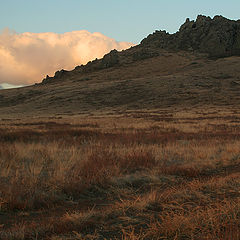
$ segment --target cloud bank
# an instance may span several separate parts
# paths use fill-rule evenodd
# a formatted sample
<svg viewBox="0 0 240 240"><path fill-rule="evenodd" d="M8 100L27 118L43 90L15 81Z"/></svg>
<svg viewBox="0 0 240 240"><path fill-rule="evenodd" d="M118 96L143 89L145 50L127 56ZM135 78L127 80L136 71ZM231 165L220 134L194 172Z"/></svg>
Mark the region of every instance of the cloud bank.
<svg viewBox="0 0 240 240"><path fill-rule="evenodd" d="M128 42L119 42L100 33L91 33L85 30L69 32L61 34L51 33L23 33L19 34L13 31L6 29L0 34L0 84L5 83L16 85L26 85L40 82L47 74L52 75L58 70L64 69L71 70L77 65L86 64L87 62L96 58L100 58L112 49L123 50L133 46L133 44Z"/></svg>

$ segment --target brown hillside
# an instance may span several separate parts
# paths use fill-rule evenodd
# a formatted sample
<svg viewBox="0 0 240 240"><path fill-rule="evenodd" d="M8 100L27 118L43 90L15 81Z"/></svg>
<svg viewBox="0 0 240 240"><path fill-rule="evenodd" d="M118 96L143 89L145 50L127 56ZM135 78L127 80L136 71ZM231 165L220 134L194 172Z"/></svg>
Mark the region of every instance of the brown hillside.
<svg viewBox="0 0 240 240"><path fill-rule="evenodd" d="M165 38L157 32L144 39L140 45L121 52L114 50L101 59L90 62L84 66L78 66L72 71L57 71L54 77L48 77L40 84L17 89L5 90L0 91L0 113L3 118L9 115L55 115L62 114L71 115L98 112L124 112L128 110L171 108L203 108L211 106L239 108L240 102L239 92L240 88L240 58L237 53L240 48L239 32L239 21L233 21L220 17L210 18L199 16L195 22L187 20L178 32ZM225 53L220 56L231 55L224 58L219 58L210 53L208 42L203 44L206 39L215 44L215 49L226 49ZM187 44L192 47L181 46L181 42L189 36ZM227 32L224 36L230 38L222 42L222 31ZM197 37L200 33L204 36L201 43ZM170 47L163 47L168 40ZM175 47L171 44L174 39L176 42ZM162 46L158 44L164 42Z"/></svg>

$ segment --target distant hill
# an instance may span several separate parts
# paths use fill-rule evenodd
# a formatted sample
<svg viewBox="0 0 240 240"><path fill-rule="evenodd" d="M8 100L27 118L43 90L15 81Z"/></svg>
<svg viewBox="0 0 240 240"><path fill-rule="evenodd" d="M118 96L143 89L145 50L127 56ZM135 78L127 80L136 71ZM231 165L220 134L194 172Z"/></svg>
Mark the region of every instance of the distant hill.
<svg viewBox="0 0 240 240"><path fill-rule="evenodd" d="M78 66L72 71L61 70L56 72L54 77L47 77L39 84L18 89L4 90L0 92L0 115L7 114L59 115L63 114L70 115L86 113L87 114L99 112L121 112L147 109L149 110L167 108L203 108L213 106L239 108L240 104L239 92L240 88L240 21L229 20L220 16L212 18L199 15L195 21L186 20L177 33L169 34L164 31L157 31L142 40L141 44L121 52L114 50L107 54L103 58L92 61L85 65Z"/></svg>

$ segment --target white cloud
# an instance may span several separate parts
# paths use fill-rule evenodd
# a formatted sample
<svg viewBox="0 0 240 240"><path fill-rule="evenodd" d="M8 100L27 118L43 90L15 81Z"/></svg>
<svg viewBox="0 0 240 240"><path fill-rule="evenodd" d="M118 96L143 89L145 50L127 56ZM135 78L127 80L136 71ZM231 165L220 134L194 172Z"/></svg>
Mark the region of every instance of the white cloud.
<svg viewBox="0 0 240 240"><path fill-rule="evenodd" d="M13 31L6 29L0 34L0 83L7 83L15 85L23 85L32 84L36 82L40 82L46 75L53 75L55 71L63 69L71 70L77 65L86 64L87 62L96 58L100 58L111 50L114 49L121 50L126 49L133 45L132 43L124 42L119 42L100 33L91 33L85 30L69 32L63 34L49 33L23 33L19 34Z"/></svg>
<svg viewBox="0 0 240 240"><path fill-rule="evenodd" d="M14 85L6 83L2 83L1 85L0 83L0 89L7 89L16 88L23 87L23 85Z"/></svg>

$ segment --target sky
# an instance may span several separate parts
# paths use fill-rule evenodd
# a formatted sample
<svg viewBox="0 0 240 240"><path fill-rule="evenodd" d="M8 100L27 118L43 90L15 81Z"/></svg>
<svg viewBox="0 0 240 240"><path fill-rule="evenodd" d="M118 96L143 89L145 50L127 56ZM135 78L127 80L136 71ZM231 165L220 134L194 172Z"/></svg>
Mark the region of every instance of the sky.
<svg viewBox="0 0 240 240"><path fill-rule="evenodd" d="M28 85L41 80L44 75L50 75L62 68L69 70L75 66L84 63L97 57L101 57L114 48L121 50L138 43L145 37L156 30L165 30L172 33L177 31L186 18L196 19L197 15L201 14L209 16L222 15L228 18L236 20L240 18L240 0L203 0L199 1L185 0L123 0L119 1L115 0L26 0L0 0L0 85L4 83L16 85ZM31 73L26 75L26 71L31 68ZM40 66L39 70L36 66Z"/></svg>

